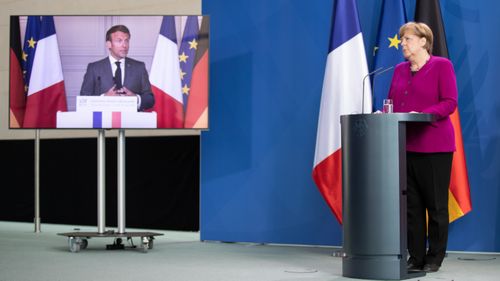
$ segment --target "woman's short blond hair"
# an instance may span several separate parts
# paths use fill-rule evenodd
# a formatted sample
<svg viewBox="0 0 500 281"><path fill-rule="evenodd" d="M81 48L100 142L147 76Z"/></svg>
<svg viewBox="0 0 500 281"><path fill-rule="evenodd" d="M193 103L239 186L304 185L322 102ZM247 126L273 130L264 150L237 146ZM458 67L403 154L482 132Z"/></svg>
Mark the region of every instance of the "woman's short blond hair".
<svg viewBox="0 0 500 281"><path fill-rule="evenodd" d="M404 36L405 33L409 31L411 32L420 38L424 38L426 39L426 43L424 47L430 55L431 53L432 55L433 39L433 35L432 31L428 25L424 23L418 22L409 22L401 26L399 30L399 34L400 38Z"/></svg>

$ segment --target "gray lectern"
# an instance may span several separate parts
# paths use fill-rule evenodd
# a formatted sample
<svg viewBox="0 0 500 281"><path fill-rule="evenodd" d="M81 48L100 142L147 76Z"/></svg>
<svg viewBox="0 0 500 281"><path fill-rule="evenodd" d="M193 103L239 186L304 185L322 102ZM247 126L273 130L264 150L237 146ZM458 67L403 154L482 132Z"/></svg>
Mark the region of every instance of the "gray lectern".
<svg viewBox="0 0 500 281"><path fill-rule="evenodd" d="M393 114L358 114L341 116L342 177L343 185L343 249L345 254L343 260L343 276L355 278L374 279L390 279L397 280L418 277L426 274L422 272L407 272L406 180L406 122L429 122L434 120L432 114L391 113Z"/></svg>

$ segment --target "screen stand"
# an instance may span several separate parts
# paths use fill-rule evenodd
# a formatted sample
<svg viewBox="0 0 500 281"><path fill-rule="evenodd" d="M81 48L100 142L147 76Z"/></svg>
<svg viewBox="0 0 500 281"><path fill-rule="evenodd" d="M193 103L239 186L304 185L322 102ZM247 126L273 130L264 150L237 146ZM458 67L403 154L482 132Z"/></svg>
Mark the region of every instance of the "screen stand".
<svg viewBox="0 0 500 281"><path fill-rule="evenodd" d="M129 248L138 248L144 252L153 249L153 241L155 236L163 235L162 233L146 232L126 232L125 229L125 130L120 128L118 136L118 155L117 159L118 165L118 172L117 185L118 183L117 200L118 212L117 231L106 231L105 228L105 132L103 129L98 130L98 211L98 232L78 232L58 233L59 235L68 237L68 244L70 252L78 252L82 249L86 249L88 244L88 239L93 238L114 238L113 244L106 245L106 250L115 250ZM131 239L134 237L140 237L140 244L135 246ZM131 243L131 246L126 247L122 240L125 239Z"/></svg>
<svg viewBox="0 0 500 281"><path fill-rule="evenodd" d="M125 133L124 129L120 129L118 137L118 157L117 164L118 176L117 181L118 185L117 198L118 213L117 225L117 233L121 234L125 233ZM106 232L105 225L105 183L105 132L103 128L98 131L98 190L97 194L98 200L98 230L97 232L101 234Z"/></svg>
<svg viewBox="0 0 500 281"><path fill-rule="evenodd" d="M35 172L34 170L35 178L35 213L34 222L35 228L34 232L36 233L40 233L41 231L40 207L40 183L39 179L40 179L39 175L40 165L40 130L36 128L35 133Z"/></svg>
<svg viewBox="0 0 500 281"><path fill-rule="evenodd" d="M118 168L117 166L118 175L117 182L118 186L118 190L117 192L118 196L117 200L118 212L117 211L118 217L117 221L118 225L118 233L125 233L125 129L119 129L118 142L117 148L118 148L117 154L118 160L117 158Z"/></svg>
<svg viewBox="0 0 500 281"><path fill-rule="evenodd" d="M105 129L99 129L98 132L98 172L97 199L98 208L97 213L98 216L97 221L98 223L97 228L98 228L97 232L101 234L106 232L105 228L106 224L105 217L106 219L105 210L106 210L105 205Z"/></svg>

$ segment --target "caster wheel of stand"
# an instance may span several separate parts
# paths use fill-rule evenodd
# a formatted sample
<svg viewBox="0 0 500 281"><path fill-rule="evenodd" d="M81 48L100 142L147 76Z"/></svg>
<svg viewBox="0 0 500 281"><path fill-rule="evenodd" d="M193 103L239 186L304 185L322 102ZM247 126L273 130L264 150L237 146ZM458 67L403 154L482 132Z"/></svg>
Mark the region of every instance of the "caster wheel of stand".
<svg viewBox="0 0 500 281"><path fill-rule="evenodd" d="M154 242L154 237L148 237L148 247L149 249L153 249L153 244L154 246L153 240Z"/></svg>
<svg viewBox="0 0 500 281"><path fill-rule="evenodd" d="M82 249L86 249L88 245L88 240L86 239L82 239L82 241L80 247Z"/></svg>
<svg viewBox="0 0 500 281"><path fill-rule="evenodd" d="M142 237L141 240L141 248L143 253L147 253L150 248L150 239L149 241L148 237Z"/></svg>
<svg viewBox="0 0 500 281"><path fill-rule="evenodd" d="M82 242L81 238L69 237L68 240L69 248L71 252L75 253L80 251Z"/></svg>

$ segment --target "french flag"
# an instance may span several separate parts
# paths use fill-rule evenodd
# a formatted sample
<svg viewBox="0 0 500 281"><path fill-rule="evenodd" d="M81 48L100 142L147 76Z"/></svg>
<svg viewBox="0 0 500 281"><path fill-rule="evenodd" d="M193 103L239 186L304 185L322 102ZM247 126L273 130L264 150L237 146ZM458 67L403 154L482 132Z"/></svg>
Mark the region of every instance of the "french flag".
<svg viewBox="0 0 500 281"><path fill-rule="evenodd" d="M342 224L342 177L340 116L346 114L361 113L363 89L363 79L368 73L364 44L358 17L357 7L355 0L336 0L334 8L330 44L328 53L321 100L313 172L313 178L321 194L339 222ZM372 112L370 82L367 78L365 82L364 105L363 112Z"/></svg>
<svg viewBox="0 0 500 281"><path fill-rule="evenodd" d="M29 86L27 94L26 108L23 125L24 128L56 128L56 115L57 111L67 111L67 104L60 56L53 16L44 16L40 18L39 16L29 16L28 21L35 21L33 25L40 25L39 30L39 36L31 37L26 39L38 38L38 41L32 41L31 45L35 49L31 52L33 59L31 67L29 80ZM27 37L30 34L26 33Z"/></svg>
<svg viewBox="0 0 500 281"><path fill-rule="evenodd" d="M150 80L155 98L155 104L152 110L157 112L157 128L182 128L184 123L183 100L181 87L180 70L174 16L164 16L162 22L160 31L153 59L150 76Z"/></svg>
<svg viewBox="0 0 500 281"><path fill-rule="evenodd" d="M112 112L103 114L103 112L92 112L92 128L122 128L122 116L121 112Z"/></svg>

